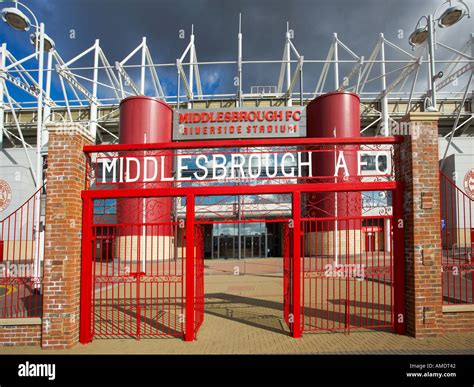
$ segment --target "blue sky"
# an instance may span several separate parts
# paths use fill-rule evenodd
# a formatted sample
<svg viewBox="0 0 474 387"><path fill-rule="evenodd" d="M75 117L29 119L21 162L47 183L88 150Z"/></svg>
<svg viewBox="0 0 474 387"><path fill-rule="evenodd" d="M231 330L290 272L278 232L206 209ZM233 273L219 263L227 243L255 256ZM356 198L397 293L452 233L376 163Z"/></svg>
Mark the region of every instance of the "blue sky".
<svg viewBox="0 0 474 387"><path fill-rule="evenodd" d="M407 40L420 16L432 12L443 1L431 0L392 0L388 1L370 0L321 0L317 1L303 0L240 0L234 1L202 0L26 0L24 1L46 25L46 31L54 40L61 56L67 61L92 45L97 38L110 63L121 60L141 42L142 37L146 36L154 62L173 63L180 56L187 45L191 24L194 24L198 59L202 61L235 60L237 56L238 13L242 12L244 60L281 59L287 20L294 33L293 44L306 59L325 59L333 32L355 52L367 58L376 42L380 32L384 33L386 38L409 51ZM233 80L237 70L235 65L221 66L204 65L200 67L204 93L233 93L236 89ZM252 85L277 85L279 65L248 65L244 70L244 92L249 92ZM27 33L17 32L1 22L0 29L0 39L17 58L22 58L32 52ZM457 25L438 32L438 39L458 49L467 40L472 29L472 20L466 19ZM176 89L176 68L159 68L158 72L166 92L174 93ZM321 65L309 65L305 66L305 91L313 91L321 70ZM53 78L53 97L61 98L58 76ZM12 88L8 88L14 97L23 100L33 99ZM75 65L92 66L92 56L90 55ZM341 65L340 73L344 74L350 71L352 64ZM101 97L113 96L109 90L100 89ZM134 79L138 79L138 72L129 71ZM386 55L394 57L399 55L388 50ZM185 39L180 39L180 30L185 31ZM348 55L341 52L341 59L349 59ZM447 56L439 49L439 58ZM100 80L106 80L105 74L100 74ZM4 2L4 6L12 6L11 2ZM331 72L327 83L332 84ZM474 9L472 0L466 2ZM33 62L25 67L36 66Z"/></svg>

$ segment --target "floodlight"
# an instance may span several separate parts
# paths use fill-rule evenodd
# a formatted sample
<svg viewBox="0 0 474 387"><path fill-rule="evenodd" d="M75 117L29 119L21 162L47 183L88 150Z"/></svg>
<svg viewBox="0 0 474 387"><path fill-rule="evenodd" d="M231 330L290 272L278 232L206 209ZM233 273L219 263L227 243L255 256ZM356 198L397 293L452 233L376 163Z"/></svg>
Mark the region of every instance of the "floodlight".
<svg viewBox="0 0 474 387"><path fill-rule="evenodd" d="M5 22L15 29L22 31L28 31L31 25L29 18L20 10L18 8L10 7L2 9L2 18L4 22Z"/></svg>

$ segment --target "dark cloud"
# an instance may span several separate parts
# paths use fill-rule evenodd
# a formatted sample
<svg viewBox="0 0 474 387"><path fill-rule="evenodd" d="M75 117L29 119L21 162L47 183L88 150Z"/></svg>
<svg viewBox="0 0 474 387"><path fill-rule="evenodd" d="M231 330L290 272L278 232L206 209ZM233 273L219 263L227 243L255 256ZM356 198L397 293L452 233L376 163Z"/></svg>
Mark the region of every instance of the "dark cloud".
<svg viewBox="0 0 474 387"><path fill-rule="evenodd" d="M407 50L411 50L406 40L420 16L433 11L443 1L431 0L357 0L236 0L232 1L212 0L24 0L47 26L47 33L55 39L59 51L64 58L69 59L93 44L95 39L100 39L100 43L111 63L122 59L141 42L142 36L147 36L149 46L155 62L174 63L186 47L188 39L179 39L179 30L185 30L187 36L193 23L196 36L197 53L199 61L236 60L237 54L238 13L242 13L243 20L244 60L281 60L287 20L294 33L294 45L306 59L325 59L334 31L356 54L368 57L381 31L388 39ZM235 90L233 79L236 73L236 65L223 66L202 66L203 84L213 73L218 73L218 83L204 85L214 92L227 92ZM277 85L279 66L248 65L245 70L244 87L248 92L250 85ZM440 32L443 41L457 48L468 38L472 28L472 21L464 21L458 25ZM25 37L3 25L0 29L1 37L10 45L25 53ZM323 65L305 65L305 89L313 91ZM167 89L172 89L176 82L175 69L160 69L159 72ZM341 74L348 73L353 65L341 65ZM341 58L350 59L348 55L341 51ZM77 63L91 65L90 59ZM73 29L76 39L69 39ZM474 9L472 1L467 2ZM332 82L331 75L327 82ZM401 30L403 38L399 38Z"/></svg>

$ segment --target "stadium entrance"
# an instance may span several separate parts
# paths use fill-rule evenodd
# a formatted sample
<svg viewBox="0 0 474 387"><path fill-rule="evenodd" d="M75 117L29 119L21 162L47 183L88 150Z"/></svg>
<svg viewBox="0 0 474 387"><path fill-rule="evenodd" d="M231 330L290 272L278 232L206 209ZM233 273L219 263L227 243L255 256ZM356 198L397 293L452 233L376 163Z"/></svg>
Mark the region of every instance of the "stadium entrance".
<svg viewBox="0 0 474 387"><path fill-rule="evenodd" d="M239 223L233 224L212 224L205 228L205 259L228 259L237 258L237 259L282 257L282 229L281 224L273 222L257 222L259 223L243 224Z"/></svg>
<svg viewBox="0 0 474 387"><path fill-rule="evenodd" d="M209 178L199 181L191 180L183 173L178 180L179 186L156 180L147 182L135 180L133 176L146 175L147 162L157 160L159 168L172 164L182 154L188 155L187 163L176 162L190 174L196 169L195 160L203 153L228 155L237 149L248 160L270 151L255 140L139 145L102 145L85 147L88 163L89 189L83 191L84 206L81 317L81 342L86 343L94 337L130 337L179 336L189 341L194 340L204 319L204 274L205 258L221 259L238 257L239 250L242 258L282 256L283 293L282 315L293 337L300 337L303 331L391 328L397 330L397 313L403 306L403 288L398 287L403 280L399 249L401 228L394 227L394 218L400 219L400 186L394 179L394 161L399 138L384 137L349 139L285 139L269 146L281 156L301 151L304 165L296 165L298 158L285 156L289 163L283 165L286 176L277 176L252 181L239 179L238 175L231 181ZM376 159L379 152L391 155L385 161L390 167L377 175L361 175L356 164L348 166L343 158L352 159L362 150ZM341 172L329 176L310 168L309 157L319 158L339 154ZM124 176L115 175L109 165L125 165ZM293 172L300 169L301 176Z"/></svg>
<svg viewBox="0 0 474 387"><path fill-rule="evenodd" d="M81 342L86 343L97 337L133 337L178 336L194 341L204 320L205 272L224 262L273 261L280 271L281 315L293 337L300 337L304 331L341 330L348 332L353 328L392 329L401 333L404 328L403 226L400 183L396 182L401 137L359 137L359 98L351 93L334 93L316 99L305 108L291 107L256 108L251 113L242 108L186 110L188 119L162 102L144 97L128 98L121 103L120 144L84 146L87 163L87 189L83 191L83 223L81 315ZM294 129L277 138L246 138L253 126L275 125L275 120ZM242 138L221 138L215 133L231 130L239 132ZM173 142L169 136L170 132L149 129L173 127ZM233 275L241 275L238 264ZM211 132L218 139L207 139Z"/></svg>

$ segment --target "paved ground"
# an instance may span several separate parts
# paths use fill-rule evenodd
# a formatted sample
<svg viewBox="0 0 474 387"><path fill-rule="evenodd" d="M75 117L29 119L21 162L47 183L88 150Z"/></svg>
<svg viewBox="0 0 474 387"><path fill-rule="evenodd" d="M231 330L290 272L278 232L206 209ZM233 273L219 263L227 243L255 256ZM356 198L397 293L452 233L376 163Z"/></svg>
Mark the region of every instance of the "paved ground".
<svg viewBox="0 0 474 387"><path fill-rule="evenodd" d="M282 316L283 304L281 264L272 260L246 263L244 269L241 262L222 261L207 268L205 280L205 317L196 342L187 343L177 338L133 339L97 339L88 345L78 345L68 351L45 351L35 348L0 348L0 353L22 353L107 354L120 353L153 354L224 354L343 353L419 354L423 353L444 354L474 354L474 334L449 334L440 338L423 340L394 334L389 331L373 330L358 331L353 329L349 334L338 332L307 333L300 339L291 338ZM236 265L241 268L240 275L233 275Z"/></svg>

